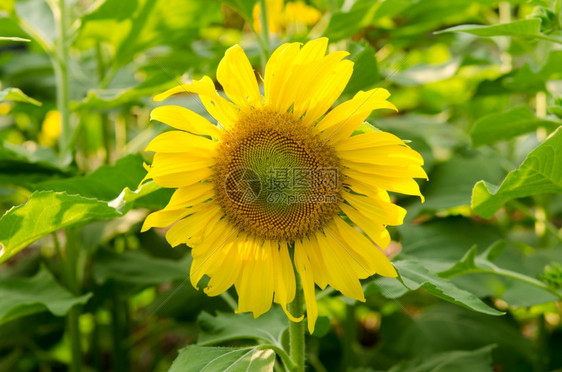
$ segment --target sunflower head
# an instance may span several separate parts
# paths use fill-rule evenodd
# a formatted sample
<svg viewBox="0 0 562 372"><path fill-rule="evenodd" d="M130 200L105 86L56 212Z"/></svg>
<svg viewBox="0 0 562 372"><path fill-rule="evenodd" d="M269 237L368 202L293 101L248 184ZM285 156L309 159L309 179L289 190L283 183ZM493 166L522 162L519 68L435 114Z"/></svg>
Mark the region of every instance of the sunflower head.
<svg viewBox="0 0 562 372"><path fill-rule="evenodd" d="M267 311L273 302L278 302L292 319L286 308L295 296L295 269L302 282L311 332L317 316L315 284L324 289L328 284L350 298L365 300L359 279L373 275L396 276L396 271L383 252L390 240L386 225L401 225L406 211L391 202L387 191L422 196L413 178L426 177L421 156L393 134L378 131L356 135L351 135L375 109L396 109L388 100L389 93L381 88L357 93L353 98L330 109L345 87L352 73L353 63L345 59L347 52L326 53L328 39L320 38L302 46L298 43L284 44L273 53L265 69L262 97L253 69L240 46L229 48L219 65L217 75L227 97L218 94L212 81L207 77L160 94L155 99L160 101L173 94L185 92L197 94L217 125L180 106L160 106L153 110L151 117L178 129L158 135L146 149L156 153L147 175L159 185L176 189L168 205L147 217L142 229L171 226L165 235L172 246L184 243L192 248L191 282L196 287L204 274L210 278L205 290L208 295L217 295L234 286L238 294L239 311L252 311L255 317Z"/></svg>

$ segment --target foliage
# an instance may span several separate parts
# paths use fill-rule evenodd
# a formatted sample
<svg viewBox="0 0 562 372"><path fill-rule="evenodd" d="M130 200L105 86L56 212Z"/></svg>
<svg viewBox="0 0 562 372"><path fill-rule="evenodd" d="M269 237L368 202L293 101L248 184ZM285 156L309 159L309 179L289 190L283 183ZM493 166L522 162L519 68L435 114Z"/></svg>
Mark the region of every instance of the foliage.
<svg viewBox="0 0 562 372"><path fill-rule="evenodd" d="M315 25L294 24L273 35L254 32L254 0L113 0L95 1L7 0L0 3L0 311L0 371L87 370L142 371L274 371L292 370L286 317L277 305L258 319L235 313L234 291L213 299L190 287L188 275L191 258L188 247L169 248L162 230L139 233L148 212L165 206L172 192L149 181L138 189L151 155L142 150L165 126L148 120L154 95L185 80L215 75L216 68L227 47L241 43L260 77L265 55L282 43L327 36L335 49L347 49L356 66L341 99L348 99L358 91L380 86L388 89L399 113L375 113L360 131L382 129L397 134L423 155L429 180L420 184L427 202L408 197L396 200L409 211L404 225L391 229L393 241L385 253L391 256L399 278L370 277L363 282L367 302L356 303L327 290L317 292L320 316L314 334L307 336L307 371L540 371L560 369L562 277L562 129L562 17L560 0L458 1L432 0L306 0L323 15ZM169 100L207 116L199 99L186 95ZM55 109L60 115L60 121L47 120Z"/></svg>

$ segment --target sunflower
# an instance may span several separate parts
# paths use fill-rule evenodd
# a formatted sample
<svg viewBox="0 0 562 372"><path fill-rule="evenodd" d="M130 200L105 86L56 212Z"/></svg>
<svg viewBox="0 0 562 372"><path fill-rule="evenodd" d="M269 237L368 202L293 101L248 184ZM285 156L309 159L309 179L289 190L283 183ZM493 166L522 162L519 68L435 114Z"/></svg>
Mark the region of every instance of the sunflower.
<svg viewBox="0 0 562 372"><path fill-rule="evenodd" d="M396 278L395 269L383 252L391 240L385 226L402 224L406 211L391 202L388 191L423 197L414 178L426 178L422 157L394 135L380 131L353 135L374 109L397 109L388 100L389 91L379 88L360 93L330 110L352 75L353 63L345 58L348 52L338 51L326 55L328 39L320 38L304 44L288 42L274 51L265 68L262 95L253 69L242 48L236 45L227 50L218 67L217 78L228 99L218 94L210 77L176 87L156 96L154 101L161 101L175 94L188 92L197 94L208 112L219 124L215 125L203 117L183 107L168 105L155 108L151 113L151 119L163 122L176 129L159 135L151 141L145 150L156 152L146 177L162 187L177 188L167 206L147 216L142 229L170 226L165 237L172 247L184 243L192 248L191 283L196 288L205 274L209 279L204 292L214 297L234 286L238 294L238 312L252 312L255 318L269 310L273 302L280 304L291 321L299 321L287 309L297 290L295 271L300 278L308 315L308 328L312 333L318 313L314 285L324 289L328 284L349 298L365 301L360 280L376 274Z"/></svg>

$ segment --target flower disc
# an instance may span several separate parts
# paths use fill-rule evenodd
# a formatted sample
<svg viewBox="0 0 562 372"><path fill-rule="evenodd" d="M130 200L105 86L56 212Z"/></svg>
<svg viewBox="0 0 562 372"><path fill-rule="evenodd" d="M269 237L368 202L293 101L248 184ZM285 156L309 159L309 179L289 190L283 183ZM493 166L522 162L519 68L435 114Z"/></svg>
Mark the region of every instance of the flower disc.
<svg viewBox="0 0 562 372"><path fill-rule="evenodd" d="M332 219L337 212L337 204L341 199L340 164L333 148L324 141L313 127L304 125L290 113L283 113L262 109L252 111L240 117L239 121L218 146L213 181L218 202L229 221L256 238L297 240L315 232Z"/></svg>

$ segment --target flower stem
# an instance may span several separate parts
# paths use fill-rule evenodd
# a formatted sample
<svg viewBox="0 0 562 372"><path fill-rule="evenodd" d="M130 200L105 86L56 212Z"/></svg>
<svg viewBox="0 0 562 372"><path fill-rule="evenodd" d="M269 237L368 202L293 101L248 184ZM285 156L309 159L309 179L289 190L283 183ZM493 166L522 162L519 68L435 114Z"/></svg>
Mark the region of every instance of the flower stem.
<svg viewBox="0 0 562 372"><path fill-rule="evenodd" d="M81 344L81 338L79 326L79 320L80 312L78 307L74 305L70 310L67 316L67 324L69 335L71 347L71 356L72 354L70 370L72 372L80 372L81 370L82 359Z"/></svg>
<svg viewBox="0 0 562 372"><path fill-rule="evenodd" d="M69 11L67 8L66 0L58 0L58 7L54 13L57 31L56 50L53 60L56 82L57 107L61 117L61 134L59 138L59 142L60 158L65 160L70 149L70 144L72 137L72 131L70 123L70 109L69 104L70 96L69 73L68 68L69 54L68 35Z"/></svg>
<svg viewBox="0 0 562 372"><path fill-rule="evenodd" d="M260 13L261 33L261 37L262 41L261 45L263 50L262 51L263 60L262 63L265 72L265 66L267 61L269 57L269 52L270 48L269 43L269 34L268 13L266 0L260 0Z"/></svg>
<svg viewBox="0 0 562 372"><path fill-rule="evenodd" d="M290 356L296 365L295 371L300 372L304 372L305 368L305 321L296 322L290 321L289 333L290 341ZM295 298L291 304L289 304L289 312L296 317L300 317L304 312L304 294L301 283L300 278L297 273L296 278L296 291Z"/></svg>

